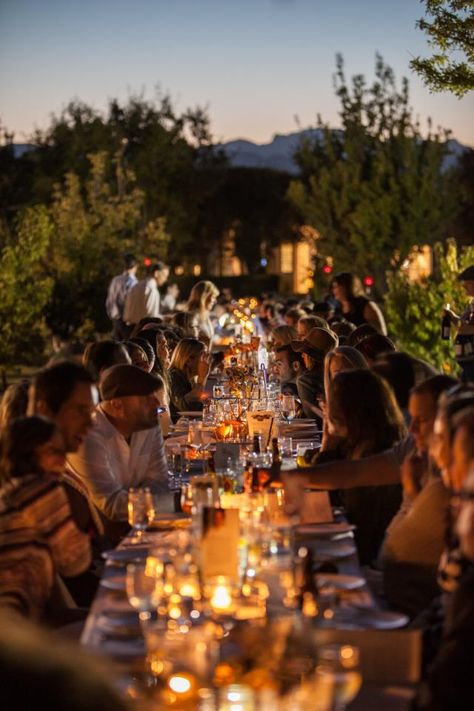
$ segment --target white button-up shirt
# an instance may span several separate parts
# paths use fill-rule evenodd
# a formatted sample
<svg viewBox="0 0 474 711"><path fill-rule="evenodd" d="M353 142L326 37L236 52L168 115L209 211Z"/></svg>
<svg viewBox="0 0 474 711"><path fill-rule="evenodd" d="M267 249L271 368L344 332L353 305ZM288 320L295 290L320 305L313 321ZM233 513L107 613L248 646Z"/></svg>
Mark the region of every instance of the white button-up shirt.
<svg viewBox="0 0 474 711"><path fill-rule="evenodd" d="M149 317L158 317L160 314L160 295L156 281L152 276L140 281L127 293L124 310L124 314L123 318L126 323L136 325L142 318Z"/></svg>
<svg viewBox="0 0 474 711"><path fill-rule="evenodd" d="M157 494L156 501L158 510L162 512L174 511L173 497L168 488L168 470L164 447L163 437L159 426L133 433L129 444L110 421L99 404L93 417L94 422L79 451L75 454L68 455L66 467L82 480L88 489L95 505L107 518L118 521L127 519L127 508L128 488L133 487L149 487L153 493Z"/></svg>
<svg viewBox="0 0 474 711"><path fill-rule="evenodd" d="M113 278L109 286L106 301L106 308L108 316L112 320L121 319L123 315L124 306L127 294L138 281L135 275L128 272L129 271L124 271L123 273Z"/></svg>

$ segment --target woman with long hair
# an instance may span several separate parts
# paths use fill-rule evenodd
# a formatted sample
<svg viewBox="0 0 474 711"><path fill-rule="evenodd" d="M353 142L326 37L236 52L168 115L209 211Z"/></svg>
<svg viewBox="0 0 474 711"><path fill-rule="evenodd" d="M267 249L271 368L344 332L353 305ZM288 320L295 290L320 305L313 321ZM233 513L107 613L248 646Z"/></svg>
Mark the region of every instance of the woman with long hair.
<svg viewBox="0 0 474 711"><path fill-rule="evenodd" d="M337 373L330 382L328 392L327 413L329 440L320 456L320 461L329 461L337 459L358 459L381 452L390 448L402 438L406 432L403 417L392 391L386 382L368 369L355 369ZM401 485L357 487L338 492L340 500L346 510L348 520L356 526L355 536L361 564L369 564L376 558L387 527L401 505Z"/></svg>
<svg viewBox="0 0 474 711"><path fill-rule="evenodd" d="M215 284L210 281L200 281L193 286L190 293L186 309L187 313L196 315L193 321L197 326L200 339L211 344L214 334L214 327L210 318L210 314L216 302L219 292Z"/></svg>
<svg viewBox="0 0 474 711"><path fill-rule="evenodd" d="M202 409L205 396L205 388L210 369L211 359L206 346L202 341L192 338L184 338L177 345L172 356L170 366L170 404L171 416L174 423L178 420L178 411L198 411Z"/></svg>
<svg viewBox="0 0 474 711"><path fill-rule="evenodd" d="M346 320L352 323L356 326L366 323L373 325L380 333L386 335L387 331L383 315L376 303L365 296L363 288L359 278L350 272L341 272L333 277L332 284L332 291L335 299L338 301L342 315Z"/></svg>

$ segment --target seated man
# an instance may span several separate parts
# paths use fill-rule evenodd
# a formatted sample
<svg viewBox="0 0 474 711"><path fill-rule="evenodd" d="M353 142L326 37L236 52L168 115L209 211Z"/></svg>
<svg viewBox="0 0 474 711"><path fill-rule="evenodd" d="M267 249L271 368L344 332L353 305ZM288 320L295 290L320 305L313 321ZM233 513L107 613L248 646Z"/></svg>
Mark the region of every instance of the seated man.
<svg viewBox="0 0 474 711"><path fill-rule="evenodd" d="M281 393L298 396L298 390L296 381L299 374L303 372L305 368L301 354L294 351L290 345L283 345L275 349L275 370L280 380L280 385Z"/></svg>
<svg viewBox="0 0 474 711"><path fill-rule="evenodd" d="M117 365L105 371L100 387L102 401L94 413L92 427L78 453L68 456L67 468L86 485L95 504L105 518L111 521L126 521L128 491L130 487L149 487L153 493L159 495L157 503L159 511L174 511L173 497L168 488L168 472L162 433L159 424L157 409L159 405L159 392L164 386L163 380L132 365Z"/></svg>
<svg viewBox="0 0 474 711"><path fill-rule="evenodd" d="M304 339L291 341L291 346L294 351L301 353L306 369L298 375L296 383L299 397L302 403L305 416L309 418L316 418L318 425L323 426L317 410L317 398L324 394L324 359L327 353L338 345L338 339L336 335L329 331L315 326Z"/></svg>

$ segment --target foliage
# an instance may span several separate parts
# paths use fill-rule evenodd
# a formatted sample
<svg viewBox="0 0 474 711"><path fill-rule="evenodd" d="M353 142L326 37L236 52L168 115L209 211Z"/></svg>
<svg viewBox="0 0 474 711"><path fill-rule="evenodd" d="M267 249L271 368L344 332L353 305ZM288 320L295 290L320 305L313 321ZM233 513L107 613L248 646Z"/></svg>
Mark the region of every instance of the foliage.
<svg viewBox="0 0 474 711"><path fill-rule="evenodd" d="M425 0L426 10L432 21L421 19L417 22L417 26L429 36L429 44L434 48L434 54L429 58L416 57L409 65L419 74L430 89L434 91L448 90L459 97L474 89L474 0Z"/></svg>
<svg viewBox="0 0 474 711"><path fill-rule="evenodd" d="M46 271L45 260L53 234L53 224L50 216L44 207L28 208L17 222L15 235L5 237L5 245L0 254L0 363L13 362L32 363L42 354L44 326L43 313L52 291L53 281Z"/></svg>
<svg viewBox="0 0 474 711"><path fill-rule="evenodd" d="M432 276L415 283L408 281L406 274L397 270L388 275L388 291L385 297L385 309L389 330L395 337L400 348L431 363L447 372L452 372L457 369L451 342L441 340L440 335L441 316L443 307L448 302L457 313L463 311L468 301L465 291L457 277L461 270L474 263L474 247L465 247L458 251L455 240L448 240L445 249L440 242L434 246L436 269Z"/></svg>
<svg viewBox="0 0 474 711"><path fill-rule="evenodd" d="M430 133L423 138L419 125L413 118L409 102L408 81L403 79L401 89L397 88L393 71L378 55L376 59L376 81L369 87L363 75L353 76L351 88L346 82L343 60L339 54L335 79L336 94L340 98L342 131L332 130L319 119L319 137L314 140L305 139L295 156L301 170L301 178L292 182L288 194L289 199L298 209L306 222L313 225L321 235L318 245L323 255L333 257L336 269L374 274L378 285L383 284L385 272L396 249L403 261L414 244L430 243L444 236L444 227L449 211L447 177L440 168L447 149L447 134Z"/></svg>
<svg viewBox="0 0 474 711"><path fill-rule="evenodd" d="M144 193L137 187L134 174L123 166L120 153L111 162L104 152L89 156L90 176L83 184L75 173L67 173L63 185L55 185L54 197L50 210L54 234L48 254L48 269L54 280L54 290L46 310L47 323L55 333L67 337L76 331L84 321L90 320L98 331L108 330L109 325L104 308L106 288L111 276L123 268L123 254L130 251L166 260L169 238L164 217L147 222L143 219ZM107 177L112 174L115 178L112 183Z"/></svg>

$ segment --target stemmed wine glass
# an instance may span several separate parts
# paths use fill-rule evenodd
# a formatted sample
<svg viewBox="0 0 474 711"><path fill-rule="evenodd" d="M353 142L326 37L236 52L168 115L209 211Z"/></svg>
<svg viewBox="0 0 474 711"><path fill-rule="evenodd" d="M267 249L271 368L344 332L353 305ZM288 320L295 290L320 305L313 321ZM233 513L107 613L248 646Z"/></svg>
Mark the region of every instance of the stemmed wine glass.
<svg viewBox="0 0 474 711"><path fill-rule="evenodd" d="M130 488L128 492L128 522L131 526L134 534L130 541L132 544L142 542L145 530L152 521L154 517L155 513L154 509L153 496L148 488L140 489Z"/></svg>
<svg viewBox="0 0 474 711"><path fill-rule="evenodd" d="M287 424L290 424L296 415L296 408L295 399L293 395L283 394L281 397L280 408L282 416Z"/></svg>
<svg viewBox="0 0 474 711"><path fill-rule="evenodd" d="M163 594L163 564L153 556L149 556L145 562L139 563L132 563L127 566L126 581L126 590L128 599L131 606L139 612L140 623L145 624L150 620L151 615L157 608L161 601Z"/></svg>
<svg viewBox="0 0 474 711"><path fill-rule="evenodd" d="M322 703L323 708L328 711L344 711L349 703L353 700L358 693L362 683L362 677L359 670L359 649L352 645L327 644L318 648L318 664L315 671L315 692Z"/></svg>

